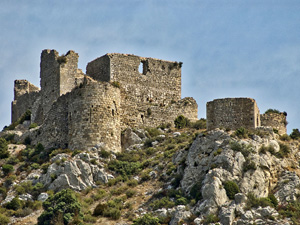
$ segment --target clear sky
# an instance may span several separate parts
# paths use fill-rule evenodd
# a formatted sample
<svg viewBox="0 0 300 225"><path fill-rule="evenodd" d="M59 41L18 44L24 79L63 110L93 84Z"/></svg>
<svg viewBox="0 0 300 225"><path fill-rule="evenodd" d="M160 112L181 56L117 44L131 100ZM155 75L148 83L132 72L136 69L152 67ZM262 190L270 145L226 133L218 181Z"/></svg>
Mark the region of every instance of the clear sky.
<svg viewBox="0 0 300 225"><path fill-rule="evenodd" d="M0 0L0 128L10 124L10 108L13 97L13 83L15 79L26 79L39 87L40 55L43 49L56 49L61 55L71 49L79 54L79 67L85 72L87 63L104 54L116 52L183 62L182 73L182 97L195 97L199 107L199 118L206 117L206 102L217 98L234 97L250 97L255 98L262 114L271 107L288 113L288 133L294 128L300 128L300 0L242 0L238 1L228 0L120 0L57 0L46 1L34 0Z"/></svg>

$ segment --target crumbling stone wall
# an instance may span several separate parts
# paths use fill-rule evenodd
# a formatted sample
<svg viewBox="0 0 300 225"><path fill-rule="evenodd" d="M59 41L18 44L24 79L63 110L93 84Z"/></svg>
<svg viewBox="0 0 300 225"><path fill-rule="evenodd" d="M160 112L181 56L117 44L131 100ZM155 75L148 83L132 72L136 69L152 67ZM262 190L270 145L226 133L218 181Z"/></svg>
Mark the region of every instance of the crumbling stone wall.
<svg viewBox="0 0 300 225"><path fill-rule="evenodd" d="M107 149L116 152L121 151L121 139L120 116L120 90L117 88L106 82L99 82L95 81L90 78L86 78L84 84L81 88L78 88L71 93L70 98L68 114L69 128L69 147L72 149L78 148L79 149L91 148L100 143L104 143Z"/></svg>
<svg viewBox="0 0 300 225"><path fill-rule="evenodd" d="M197 120L197 105L195 100L190 100L187 105L180 104L187 101L181 101L181 63L166 61L150 58L145 58L133 55L121 54L114 53L103 56L91 62L87 66L87 74L97 80L102 81L119 82L121 91L121 124L122 128L128 127L157 126L163 123L173 122L178 115L182 114L193 120Z"/></svg>
<svg viewBox="0 0 300 225"><path fill-rule="evenodd" d="M48 49L42 51L41 58L41 71L40 73L41 81L42 108L44 118L50 109L52 104L58 99L58 97L69 92L79 84L83 79L83 74L78 68L78 54L73 51L69 51L66 55L59 56L59 54L57 51Z"/></svg>
<svg viewBox="0 0 300 225"><path fill-rule="evenodd" d="M78 59L78 54L70 50L66 55L60 56L56 50L44 50L41 55L41 91L36 91L33 87L23 84L16 87L18 98L26 99L25 103L12 105L13 114L20 115L19 111L25 112L28 108L32 109L32 122L36 122L42 126L32 132L33 138L36 142L40 142L47 148L60 148L83 149L90 148L100 143L104 143L107 149L117 152L121 150L121 131L129 126L134 127L140 127L157 126L164 123L172 123L178 115L183 115L193 121L197 120L197 102L192 98L181 99L181 63L173 62L122 54L108 54L89 63L87 67L87 76L77 69ZM31 102L27 96L30 88L37 94ZM139 67L143 68L140 72Z"/></svg>
<svg viewBox="0 0 300 225"><path fill-rule="evenodd" d="M278 130L278 134L282 135L287 133L286 124L287 126L286 114L282 113L266 113L260 115L261 119L261 125L264 126L268 126L273 127L273 128Z"/></svg>
<svg viewBox="0 0 300 225"><path fill-rule="evenodd" d="M38 100L40 96L40 92L39 88L35 86L26 80L15 80L14 85L14 100L12 103L12 115L11 119L12 123L18 120L18 118L22 116L28 109L32 111L34 111L34 104L39 101Z"/></svg>
<svg viewBox="0 0 300 225"><path fill-rule="evenodd" d="M48 148L60 148L81 149L88 149L100 143L104 143L107 149L116 152L121 151L121 141L120 116L119 112L120 102L120 90L117 88L106 82L97 82L90 78L86 77L84 80L83 84L67 94L60 97L58 99L52 106L48 113L44 123L41 129L40 135L36 138L37 142L40 142Z"/></svg>
<svg viewBox="0 0 300 225"><path fill-rule="evenodd" d="M237 129L243 127L249 129L254 129L261 125L260 119L260 115L259 110L256 103L254 99L248 98L227 98L223 99L217 99L207 103L207 129L210 130L221 127L233 129Z"/></svg>

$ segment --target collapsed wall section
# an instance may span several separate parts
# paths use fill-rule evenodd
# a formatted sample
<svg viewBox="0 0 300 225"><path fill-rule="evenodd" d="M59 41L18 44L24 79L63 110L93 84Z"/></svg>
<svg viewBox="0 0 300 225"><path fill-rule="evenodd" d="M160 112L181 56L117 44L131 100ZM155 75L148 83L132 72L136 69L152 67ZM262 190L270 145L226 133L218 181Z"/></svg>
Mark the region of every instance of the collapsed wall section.
<svg viewBox="0 0 300 225"><path fill-rule="evenodd" d="M222 128L237 129L243 127L249 129L254 129L258 126L260 126L260 115L259 110L256 103L254 99L248 98L227 98L223 99L217 99L207 103L207 114L206 112L207 118L207 129L210 130L217 128L224 127Z"/></svg>
<svg viewBox="0 0 300 225"><path fill-rule="evenodd" d="M267 113L259 115L261 116L261 125L264 126L269 126L274 128L274 129L278 130L278 134L282 135L287 133L287 131L286 124L287 126L286 114L284 113Z"/></svg>
<svg viewBox="0 0 300 225"><path fill-rule="evenodd" d="M14 100L12 103L12 113L11 122L13 123L17 121L27 110L29 110L33 113L36 113L38 105L40 102L40 92L39 88L35 86L26 80L15 80L14 85Z"/></svg>

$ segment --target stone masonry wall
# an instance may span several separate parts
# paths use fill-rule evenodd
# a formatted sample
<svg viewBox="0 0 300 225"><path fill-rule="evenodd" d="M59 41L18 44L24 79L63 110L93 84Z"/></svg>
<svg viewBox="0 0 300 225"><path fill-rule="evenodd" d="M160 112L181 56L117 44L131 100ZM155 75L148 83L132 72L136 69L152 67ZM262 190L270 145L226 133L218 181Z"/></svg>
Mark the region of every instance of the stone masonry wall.
<svg viewBox="0 0 300 225"><path fill-rule="evenodd" d="M117 88L106 82L99 82L95 81L90 78L86 78L83 87L75 89L71 94L71 100L69 104L68 118L69 124L69 138L70 136L69 147L73 149L77 148L81 149L94 147L96 144L105 143L107 149L116 152L121 151L121 139L120 116L120 90Z"/></svg>
<svg viewBox="0 0 300 225"><path fill-rule="evenodd" d="M268 126L273 127L273 128L278 130L278 134L282 135L287 133L286 124L287 126L286 115L283 114L285 113L267 113L259 115L261 116L261 125L264 126Z"/></svg>
<svg viewBox="0 0 300 225"><path fill-rule="evenodd" d="M78 54L73 51L69 51L66 55L59 56L59 53L56 51L47 49L42 51L41 58L41 70L40 74L41 80L41 86L42 106L43 116L45 117L51 107L52 103L56 101L58 97L69 92L79 84L83 79L83 74L78 68Z"/></svg>
<svg viewBox="0 0 300 225"><path fill-rule="evenodd" d="M120 84L121 94L121 124L122 128L129 126L134 127L149 126L147 125L155 126L164 121L168 122L175 119L178 113L175 108L171 103L180 101L181 97L181 65L180 63L140 57L134 55L118 54L108 54L89 63L87 67L87 74L95 79L103 81L117 82ZM192 115L192 120L197 119L197 110L194 103L192 108L186 107L186 113L184 108L182 114ZM151 115L152 122L146 118L148 107L153 111L152 117ZM139 72L139 67L143 68ZM189 112L193 108L193 113ZM106 69L103 69L104 65Z"/></svg>
<svg viewBox="0 0 300 225"><path fill-rule="evenodd" d="M260 117L259 110L256 103L254 99L248 98L227 98L223 99L217 99L207 103L207 129L210 130L221 127L233 129L237 129L243 127L249 129L254 129L258 126L260 126Z"/></svg>
<svg viewBox="0 0 300 225"><path fill-rule="evenodd" d="M58 98L49 111L46 117L39 136L36 138L37 142L41 142L46 148L69 148L73 150L76 149L88 149L100 143L105 143L108 150L111 150L116 152L121 151L121 143L120 139L121 135L119 110L120 104L120 90L105 82L96 82L90 78L86 77L82 85L76 88L71 92Z"/></svg>
<svg viewBox="0 0 300 225"><path fill-rule="evenodd" d="M12 114L11 121L12 123L18 120L18 118L22 116L27 110L29 110L33 111L33 106L38 100L40 95L40 91L38 87L35 86L26 80L15 80L14 85L14 100L12 103Z"/></svg>

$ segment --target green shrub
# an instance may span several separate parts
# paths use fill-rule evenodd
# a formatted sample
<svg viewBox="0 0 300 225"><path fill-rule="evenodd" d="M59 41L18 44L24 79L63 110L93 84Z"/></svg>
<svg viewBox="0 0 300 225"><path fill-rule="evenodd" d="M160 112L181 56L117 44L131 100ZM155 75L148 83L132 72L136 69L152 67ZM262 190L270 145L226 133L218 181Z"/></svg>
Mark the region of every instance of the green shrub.
<svg viewBox="0 0 300 225"><path fill-rule="evenodd" d="M131 187L136 187L138 185L138 181L134 179L130 180L128 180L127 183L128 186Z"/></svg>
<svg viewBox="0 0 300 225"><path fill-rule="evenodd" d="M278 206L278 201L274 195L275 194L269 194L268 197L275 208Z"/></svg>
<svg viewBox="0 0 300 225"><path fill-rule="evenodd" d="M8 144L6 140L7 139L1 138L0 139L0 159L7 158L8 158L10 154L9 153L8 148Z"/></svg>
<svg viewBox="0 0 300 225"><path fill-rule="evenodd" d="M130 190L127 190L125 194L126 194L127 198L129 198L133 197L136 193L136 191L132 189L128 189Z"/></svg>
<svg viewBox="0 0 300 225"><path fill-rule="evenodd" d="M257 168L256 164L252 161L246 160L248 161L244 162L243 167L243 172L246 172L250 170L256 170Z"/></svg>
<svg viewBox="0 0 300 225"><path fill-rule="evenodd" d="M106 150L102 148L100 152L100 156L103 158L109 158L111 154L111 152L107 151Z"/></svg>
<svg viewBox="0 0 300 225"><path fill-rule="evenodd" d="M109 217L116 220L120 218L121 214L121 211L123 207L123 201L120 199L113 199L115 200L111 200L106 203L99 203L94 210L93 215L96 216L100 216Z"/></svg>
<svg viewBox="0 0 300 225"><path fill-rule="evenodd" d="M14 171L13 165L9 164L4 164L3 166L2 164L2 169L5 176L6 176Z"/></svg>
<svg viewBox="0 0 300 225"><path fill-rule="evenodd" d="M31 145L31 141L32 141L30 137L28 135L24 140L24 144L27 145Z"/></svg>
<svg viewBox="0 0 300 225"><path fill-rule="evenodd" d="M156 128L146 128L147 133L148 131L149 138L154 138L158 136L159 135L161 135L161 132Z"/></svg>
<svg viewBox="0 0 300 225"><path fill-rule="evenodd" d="M10 221L9 217L5 216L4 214L0 213L0 224L3 225L8 225Z"/></svg>
<svg viewBox="0 0 300 225"><path fill-rule="evenodd" d="M229 199L233 200L235 195L235 194L240 193L240 190L238 186L235 182L231 181L226 181L224 184L224 188Z"/></svg>
<svg viewBox="0 0 300 225"><path fill-rule="evenodd" d="M240 127L242 128L237 129L234 134L236 136L240 138L248 138L249 131L245 128L244 127Z"/></svg>
<svg viewBox="0 0 300 225"><path fill-rule="evenodd" d="M112 84L111 85L117 88L120 88L121 85L120 84L118 81L114 81L110 83Z"/></svg>
<svg viewBox="0 0 300 225"><path fill-rule="evenodd" d="M64 224L66 225L73 220L73 218L77 216L81 217L81 206L76 197L73 190L67 189L66 189L59 192L54 195L50 195L50 196L43 204L44 212L38 218L38 225L49 224L50 224L55 220L59 219L60 224Z"/></svg>
<svg viewBox="0 0 300 225"><path fill-rule="evenodd" d="M14 198L9 202L4 205L4 207L8 209L17 210L22 208L24 204L23 201L22 201L17 197Z"/></svg>
<svg viewBox="0 0 300 225"><path fill-rule="evenodd" d="M150 207L154 210L160 209L163 208L171 208L175 206L175 203L172 201L171 201L169 197L163 197L163 198L153 201L150 205Z"/></svg>
<svg viewBox="0 0 300 225"><path fill-rule="evenodd" d="M276 200L275 196L269 195L269 197L263 198L256 198L253 193L248 193L247 197L246 208L249 209L254 208L258 208L259 206L264 207L270 206L273 207L277 207L274 205L278 204L277 199Z"/></svg>
<svg viewBox="0 0 300 225"><path fill-rule="evenodd" d="M176 200L175 204L178 205L187 205L188 204L188 200L184 197L180 197L177 199Z"/></svg>
<svg viewBox="0 0 300 225"><path fill-rule="evenodd" d="M277 151L276 155L275 153L276 157L281 158L287 157L290 152L290 150L289 146L281 143L279 143L280 149L278 153Z"/></svg>
<svg viewBox="0 0 300 225"><path fill-rule="evenodd" d="M0 196L3 198L1 199L5 199L7 195L7 189L3 186L1 186L0 189Z"/></svg>
<svg viewBox="0 0 300 225"><path fill-rule="evenodd" d="M130 162L124 161L114 160L109 162L108 167L109 169L114 171L121 175L123 177L127 179L127 178L133 176L131 175L136 175L141 169L142 164L139 162Z"/></svg>
<svg viewBox="0 0 300 225"><path fill-rule="evenodd" d="M187 127L191 124L190 123L189 119L183 116L184 115L179 115L174 121L175 127L179 129L186 127Z"/></svg>
<svg viewBox="0 0 300 225"><path fill-rule="evenodd" d="M201 119L195 122L191 122L190 126L195 129L199 130L200 129L206 129L206 119L202 118Z"/></svg>
<svg viewBox="0 0 300 225"><path fill-rule="evenodd" d="M25 207L27 208L19 209L13 214L17 217L23 217L27 216L33 212L33 210L29 208Z"/></svg>
<svg viewBox="0 0 300 225"><path fill-rule="evenodd" d="M299 139L300 137L300 133L299 129L293 129L292 133L290 135L291 138L294 139Z"/></svg>
<svg viewBox="0 0 300 225"><path fill-rule="evenodd" d="M7 142L14 143L15 134L13 132L12 134L8 134L4 135L4 137Z"/></svg>
<svg viewBox="0 0 300 225"><path fill-rule="evenodd" d="M281 112L279 110L275 109L269 109L265 111L265 114L273 113L280 114Z"/></svg>
<svg viewBox="0 0 300 225"><path fill-rule="evenodd" d="M291 139L291 137L289 135L285 134L284 134L280 136L280 140L285 141L290 141Z"/></svg>
<svg viewBox="0 0 300 225"><path fill-rule="evenodd" d="M213 214L209 214L209 216L208 214L202 222L204 222L202 223L206 225L211 223L215 223L219 222L219 219L217 215Z"/></svg>
<svg viewBox="0 0 300 225"><path fill-rule="evenodd" d="M201 187L202 189L202 181L198 181L198 182L194 184L190 191L190 193L189 193L191 197L195 199L197 201L201 200L202 198Z"/></svg>
<svg viewBox="0 0 300 225"><path fill-rule="evenodd" d="M238 142L231 142L230 145L231 149L235 151L240 151L243 155L245 158L249 156L249 154L253 152L254 150L253 151L253 146L251 144L247 145L243 143L241 144Z"/></svg>
<svg viewBox="0 0 300 225"><path fill-rule="evenodd" d="M67 58L63 53L62 55L57 57L57 61L59 64L63 64L67 63Z"/></svg>
<svg viewBox="0 0 300 225"><path fill-rule="evenodd" d="M31 118L31 111L29 110L27 110L18 120L10 125L3 130L14 130L17 125L21 124L26 120L30 120Z"/></svg>
<svg viewBox="0 0 300 225"><path fill-rule="evenodd" d="M89 223L96 223L97 222L97 218L89 214L88 214L84 216L83 221Z"/></svg>
<svg viewBox="0 0 300 225"><path fill-rule="evenodd" d="M72 153L71 157L72 156L73 157L80 153L82 153L82 150L75 149Z"/></svg>
<svg viewBox="0 0 300 225"><path fill-rule="evenodd" d="M32 123L31 125L30 123L29 129L35 128L39 125L36 123Z"/></svg>
<svg viewBox="0 0 300 225"><path fill-rule="evenodd" d="M133 221L133 225L160 225L159 220L157 217L154 217L150 214L146 214L144 215L143 216L143 217L136 219Z"/></svg>

